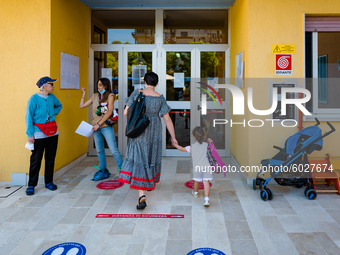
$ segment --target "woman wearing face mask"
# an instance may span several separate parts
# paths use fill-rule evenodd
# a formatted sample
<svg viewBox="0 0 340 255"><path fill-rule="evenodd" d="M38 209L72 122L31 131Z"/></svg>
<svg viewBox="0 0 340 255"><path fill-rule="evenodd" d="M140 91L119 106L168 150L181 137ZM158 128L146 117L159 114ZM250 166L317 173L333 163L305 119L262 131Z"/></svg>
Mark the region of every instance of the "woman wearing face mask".
<svg viewBox="0 0 340 255"><path fill-rule="evenodd" d="M86 89L82 88L83 95L80 102L79 108L84 108L89 106L93 103L93 115L92 122L94 133L94 139L100 166L100 170L95 173L93 180L96 181L108 178L111 175L107 168L105 151L104 142L104 137L114 158L116 162L117 166L117 170L120 171L123 161L121 154L118 149L115 138L113 127L106 125L105 122L111 115L113 111L114 105L114 94L111 93L111 85L109 79L105 78L98 79L97 85L98 93L93 94L93 96L85 102ZM102 110L100 106L102 106Z"/></svg>

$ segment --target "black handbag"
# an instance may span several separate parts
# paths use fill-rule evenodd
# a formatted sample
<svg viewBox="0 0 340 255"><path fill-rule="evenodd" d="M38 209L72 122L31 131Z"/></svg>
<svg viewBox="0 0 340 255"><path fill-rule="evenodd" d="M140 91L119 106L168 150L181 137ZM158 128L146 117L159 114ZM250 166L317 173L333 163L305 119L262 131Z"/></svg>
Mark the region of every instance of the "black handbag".
<svg viewBox="0 0 340 255"><path fill-rule="evenodd" d="M141 91L140 93L136 99L128 110L128 118L125 135L130 138L136 138L142 134L148 126L150 122L148 118L145 113L146 108L145 105L145 97Z"/></svg>

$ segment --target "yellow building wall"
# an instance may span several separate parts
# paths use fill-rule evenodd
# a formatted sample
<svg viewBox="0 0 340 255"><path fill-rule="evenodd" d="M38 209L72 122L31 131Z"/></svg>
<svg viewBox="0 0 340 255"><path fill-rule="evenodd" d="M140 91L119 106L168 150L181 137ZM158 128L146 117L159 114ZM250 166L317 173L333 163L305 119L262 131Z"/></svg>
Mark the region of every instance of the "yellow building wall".
<svg viewBox="0 0 340 255"><path fill-rule="evenodd" d="M32 0L28 1L14 0L9 1L0 1L0 57L1 61L0 68L0 84L1 88L0 99L1 104L0 111L1 120L0 129L0 138L1 142L0 151L0 182L6 182L11 181L11 172L28 172L31 152L24 147L27 140L25 118L27 102L31 95L39 91L38 87L35 85L39 78L46 75L50 75L51 25L51 5L50 0Z"/></svg>
<svg viewBox="0 0 340 255"><path fill-rule="evenodd" d="M59 82L56 83L56 87L54 93L63 105L63 108L57 117L57 121L59 129L59 142L55 166L56 170L68 164L80 156L88 151L88 139L75 133L75 131L82 120L88 121L88 113L87 109L83 110L79 110L79 104L82 94L81 89L60 89L60 61L62 52L79 57L80 87L88 88L88 57L89 35L89 8L78 0L51 0L51 64L50 69L51 77L58 78Z"/></svg>
<svg viewBox="0 0 340 255"><path fill-rule="evenodd" d="M248 77L249 75L248 67L249 63L248 59L249 55L249 19L248 14L249 4L249 0L236 0L234 4L230 9L230 52L231 60L230 58L231 68L231 77L235 79L235 71L236 55L243 51L244 54L244 69L245 77ZM249 128L242 125L234 125L231 129L231 153L234 155L238 162L244 165L248 164L250 155L249 154ZM248 118L248 112L245 107L245 115L231 115L232 122L243 122L243 120ZM242 89L243 93L245 94L246 89Z"/></svg>
<svg viewBox="0 0 340 255"><path fill-rule="evenodd" d="M80 90L60 90L60 56L62 52L78 56L80 65L80 87L88 87L88 77L89 13L89 8L78 0L35 0L25 1L13 0L0 2L0 31L3 38L0 42L0 58L2 62L0 70L0 85L2 89L0 96L0 114L2 121L0 128L0 137L2 145L0 147L0 182L10 182L12 172L28 173L31 152L24 147L27 140L25 120L27 101L33 94L39 92L36 82L43 76L48 76L58 79L54 93L63 105L63 109L56 118L60 135L55 167L56 171L88 151L88 139L74 133L81 120L88 120L88 112L79 110L79 102L82 94ZM42 170L45 162L42 162ZM41 175L45 174L41 171Z"/></svg>
<svg viewBox="0 0 340 255"><path fill-rule="evenodd" d="M244 39L248 45L245 49L245 78L265 78L268 82L253 82L249 81L246 85L252 87L254 94L253 98L255 109L270 109L270 81L284 81L282 77L275 75L275 55L272 51L272 44L291 44L295 45L295 53L293 53L293 75L283 77L288 78L304 78L304 38L303 15L340 15L340 1L335 0L329 1L307 0L300 1L290 0L285 1L259 0L244 1L236 0L231 9L232 17L232 23L238 21L235 18L236 12L240 15L247 14L244 18L243 23L248 23L248 35L239 36L237 29L239 25L235 24L231 24L231 38L232 42L231 47L231 63L234 62L235 56L241 49L235 50L241 42L239 40ZM286 139L291 135L297 132L299 128L284 128L277 124L274 128L267 124L261 128L249 128L245 136L235 132L235 128L232 129L232 139L243 145L242 147L235 147L234 142L232 145L232 151L240 165L260 165L261 159L270 158L278 152L272 145L283 146ZM329 152L333 156L340 156L340 148L336 142L340 137L340 133L336 132L324 139L324 146L321 152L313 152L312 156L322 156ZM269 116L244 115L247 120L253 118L267 120ZM324 121L320 126L324 132L330 130ZM340 123L337 121L331 121L336 129L340 130ZM303 126L305 127L316 124L314 122L303 122ZM249 111L245 102L245 112ZM255 176L255 173L251 173L247 176ZM242 4L242 10L237 10ZM298 85L302 82L298 79ZM248 155L246 160L244 153Z"/></svg>

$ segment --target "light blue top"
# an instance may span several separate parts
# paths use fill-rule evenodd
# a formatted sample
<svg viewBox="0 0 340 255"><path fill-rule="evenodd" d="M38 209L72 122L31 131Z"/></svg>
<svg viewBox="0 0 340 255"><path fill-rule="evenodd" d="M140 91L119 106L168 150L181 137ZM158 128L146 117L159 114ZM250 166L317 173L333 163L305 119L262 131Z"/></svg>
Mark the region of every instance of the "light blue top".
<svg viewBox="0 0 340 255"><path fill-rule="evenodd" d="M48 121L55 121L55 115L59 114L60 110L62 109L62 105L58 99L52 94L50 94L45 98L36 93L36 94L32 95L28 102L26 111L26 115L25 119L26 123L26 134L30 137L34 136L34 132L40 132L40 129L33 123L42 124Z"/></svg>

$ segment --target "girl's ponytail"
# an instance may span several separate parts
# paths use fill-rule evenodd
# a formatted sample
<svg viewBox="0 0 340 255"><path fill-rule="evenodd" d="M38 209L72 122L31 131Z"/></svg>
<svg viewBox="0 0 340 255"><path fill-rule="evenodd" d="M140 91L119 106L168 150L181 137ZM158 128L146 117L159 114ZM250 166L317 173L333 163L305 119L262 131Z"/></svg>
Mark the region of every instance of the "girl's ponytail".
<svg viewBox="0 0 340 255"><path fill-rule="evenodd" d="M195 127L193 131L193 135L197 141L201 144L206 140L205 135L204 129L202 127L198 126L196 127Z"/></svg>

